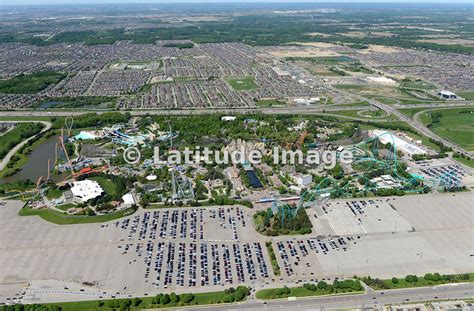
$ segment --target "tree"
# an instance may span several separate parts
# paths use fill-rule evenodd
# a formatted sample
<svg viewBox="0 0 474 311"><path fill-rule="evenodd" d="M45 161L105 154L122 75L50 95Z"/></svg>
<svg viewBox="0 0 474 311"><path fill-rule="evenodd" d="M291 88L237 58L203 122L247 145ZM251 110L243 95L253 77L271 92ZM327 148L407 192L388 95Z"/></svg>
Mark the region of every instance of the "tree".
<svg viewBox="0 0 474 311"><path fill-rule="evenodd" d="M405 281L409 283L416 283L418 281L418 277L415 275L408 275L405 277Z"/></svg>
<svg viewBox="0 0 474 311"><path fill-rule="evenodd" d="M132 304L132 300L127 298L128 299L121 300L120 305L120 306L122 310L126 310L129 309Z"/></svg>
<svg viewBox="0 0 474 311"><path fill-rule="evenodd" d="M136 297L135 298L134 297L132 301L133 305L134 306L138 306L142 301L140 298Z"/></svg>
<svg viewBox="0 0 474 311"><path fill-rule="evenodd" d="M317 285L318 289L326 289L328 285L325 281L319 281Z"/></svg>
<svg viewBox="0 0 474 311"><path fill-rule="evenodd" d="M180 298L178 297L180 296L176 295L173 291L171 294L170 292L170 298L171 302L175 302L174 303L178 302Z"/></svg>
<svg viewBox="0 0 474 311"><path fill-rule="evenodd" d="M397 284L399 282L398 278L394 277L391 279L391 281L393 284Z"/></svg>
<svg viewBox="0 0 474 311"><path fill-rule="evenodd" d="M170 299L170 295L166 294L165 294L161 297L160 302L160 303L164 305L169 304L171 300Z"/></svg>

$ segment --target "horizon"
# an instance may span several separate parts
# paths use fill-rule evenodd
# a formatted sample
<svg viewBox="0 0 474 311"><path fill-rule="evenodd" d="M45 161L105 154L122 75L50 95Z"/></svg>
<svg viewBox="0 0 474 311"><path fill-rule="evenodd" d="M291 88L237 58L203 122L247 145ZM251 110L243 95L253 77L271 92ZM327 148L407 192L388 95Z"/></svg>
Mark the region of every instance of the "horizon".
<svg viewBox="0 0 474 311"><path fill-rule="evenodd" d="M404 0L324 0L299 0L296 2L285 0L273 0L269 1L255 0L239 0L241 1L226 0L155 0L135 2L132 0L75 0L49 0L38 3L34 0L24 0L8 1L9 0L0 2L0 6L42 6L67 5L112 5L116 4L147 5L153 4L157 5L164 4L168 5L171 4L237 4L241 3L250 4L323 4L409 4L413 5L422 4L471 4L472 8L474 8L474 4L469 0L456 0L456 2L452 2L448 0L421 0L416 1Z"/></svg>

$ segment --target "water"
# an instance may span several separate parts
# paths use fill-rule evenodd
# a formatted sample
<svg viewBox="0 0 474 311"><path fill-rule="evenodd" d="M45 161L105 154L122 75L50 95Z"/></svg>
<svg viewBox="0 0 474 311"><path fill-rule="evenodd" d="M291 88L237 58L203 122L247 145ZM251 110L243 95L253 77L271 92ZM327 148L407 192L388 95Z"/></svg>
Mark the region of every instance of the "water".
<svg viewBox="0 0 474 311"><path fill-rule="evenodd" d="M51 165L54 165L55 155L55 145L58 141L58 136L51 136L38 146L29 154L27 163L22 166L20 171L14 175L4 178L0 178L0 183L7 183L16 181L20 180L29 179L36 182L40 176L47 177L48 173L48 159L51 159ZM51 177L55 181L63 180L65 176L61 175Z"/></svg>

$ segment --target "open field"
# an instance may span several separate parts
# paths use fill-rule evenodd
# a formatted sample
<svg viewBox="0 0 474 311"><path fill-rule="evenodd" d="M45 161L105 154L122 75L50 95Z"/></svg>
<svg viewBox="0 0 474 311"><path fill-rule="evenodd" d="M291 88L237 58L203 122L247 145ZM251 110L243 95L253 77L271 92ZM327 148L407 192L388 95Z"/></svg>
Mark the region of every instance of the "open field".
<svg viewBox="0 0 474 311"><path fill-rule="evenodd" d="M97 223L109 221L133 214L133 210L129 209L116 212L105 215L89 216L73 215L62 214L57 211L49 209L45 209L35 210L29 207L25 207L20 210L19 215L22 216L39 216L44 220L56 224L63 225L80 224L93 223Z"/></svg>
<svg viewBox="0 0 474 311"><path fill-rule="evenodd" d="M461 91L456 93L458 94L458 95L468 100L474 100L474 91Z"/></svg>
<svg viewBox="0 0 474 311"><path fill-rule="evenodd" d="M191 306L195 306L226 303L239 301L234 298L232 294L227 293L224 291L216 291L218 292L213 292L179 295L178 301L170 301L165 303L161 303L161 297L142 297L139 299L131 299L131 298L107 300L83 301L74 302L56 303L47 304L46 306L57 306L61 308L61 310L68 311L97 310L114 310L118 307L129 306L133 306L133 310L151 309L160 308L171 308Z"/></svg>
<svg viewBox="0 0 474 311"><path fill-rule="evenodd" d="M116 185L111 181L104 177L100 176L96 176L89 178L92 180L97 181L107 194L114 195L118 193Z"/></svg>
<svg viewBox="0 0 474 311"><path fill-rule="evenodd" d="M376 290L387 289L393 289L410 288L417 287L434 286L444 284L453 283L474 282L474 273L458 274L447 276L443 276L438 274L429 273L423 276L418 276L415 278L397 278L382 280L383 285L379 284L369 284L372 288Z"/></svg>
<svg viewBox="0 0 474 311"><path fill-rule="evenodd" d="M458 108L454 109L447 109L431 110L431 113L435 113L442 114L438 122L434 123L430 128L432 131L441 136L453 141L469 151L474 151L474 110L467 108ZM428 112L421 114L421 121L426 124L430 124L432 121Z"/></svg>
<svg viewBox="0 0 474 311"><path fill-rule="evenodd" d="M20 75L8 80L0 80L0 93L13 94L29 94L36 93L44 89L50 85L57 83L65 77L65 75L59 73L51 72L37 72L37 73L25 75Z"/></svg>
<svg viewBox="0 0 474 311"><path fill-rule="evenodd" d="M254 89L258 87L255 83L252 77L248 76L246 77L230 77L226 78L227 83L235 90L237 91Z"/></svg>

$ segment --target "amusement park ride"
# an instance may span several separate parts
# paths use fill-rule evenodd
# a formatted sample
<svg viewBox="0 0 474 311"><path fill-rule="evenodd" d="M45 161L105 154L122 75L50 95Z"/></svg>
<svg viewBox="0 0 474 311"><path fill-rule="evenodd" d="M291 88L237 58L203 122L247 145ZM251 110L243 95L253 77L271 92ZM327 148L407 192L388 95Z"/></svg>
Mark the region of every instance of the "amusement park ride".
<svg viewBox="0 0 474 311"><path fill-rule="evenodd" d="M189 202L194 201L195 196L193 187L191 182L185 174L185 172L182 168L175 164L167 163L170 167L172 190L172 202ZM170 149L173 150L173 134L170 137ZM169 125L169 130L170 134L172 133L171 122Z"/></svg>
<svg viewBox="0 0 474 311"><path fill-rule="evenodd" d="M83 172L74 172L74 166L70 158L67 151L65 142L66 142L68 137L70 137L74 123L73 117L66 117L65 120L65 126L67 131L67 135L66 137L64 128L61 128L61 133L58 137L58 140L55 145L55 155L54 164L53 168L57 167L61 159L66 159L68 169L70 170L71 174L67 176L64 180L71 178L71 176L74 181L78 177L84 174ZM18 191L14 190L12 191L17 192L23 199L25 194L33 194L32 198L36 197L39 194L43 191L46 190L45 186L47 182L51 180L51 169L52 171L51 163L51 159L48 159L47 166L47 175L45 180L41 175L37 180L35 188L27 191ZM86 172L89 174L93 172L98 172L102 171L108 167L106 166Z"/></svg>
<svg viewBox="0 0 474 311"><path fill-rule="evenodd" d="M364 163L367 169L366 173L372 170L380 169L385 170L390 170L393 176L396 177L402 181L401 189L408 192L422 192L430 189L434 191L440 188L450 191L458 190L461 186L461 181L459 175L453 170L446 172L435 178L425 178L415 175L409 175L412 177L407 178L400 173L395 142L393 135L389 132L385 132L377 136L365 140L353 146L349 149L353 155L353 164ZM272 216L278 215L282 223L282 228L286 219L291 219L295 217L300 209L324 205L330 197L349 197L352 193L349 182L343 185L338 181L331 177L326 177L317 185L313 189L309 189L302 193L299 200L296 204L292 204L275 199L268 210L265 219L267 223ZM387 159L383 159L377 158L380 141L381 136L387 136L391 142L389 151L391 156ZM363 191L372 192L379 190L377 185L370 182L368 178L362 172L357 178L359 183L363 182Z"/></svg>

